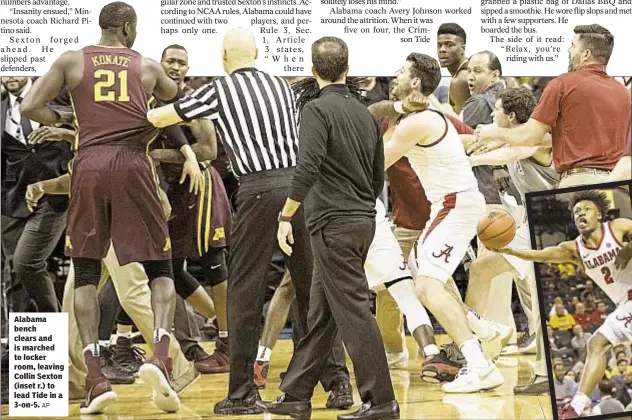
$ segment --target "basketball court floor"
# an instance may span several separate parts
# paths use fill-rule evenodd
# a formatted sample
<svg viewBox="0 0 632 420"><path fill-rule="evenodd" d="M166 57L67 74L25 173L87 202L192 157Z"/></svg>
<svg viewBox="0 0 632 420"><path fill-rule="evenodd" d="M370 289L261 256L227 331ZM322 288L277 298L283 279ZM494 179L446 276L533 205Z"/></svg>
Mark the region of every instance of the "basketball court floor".
<svg viewBox="0 0 632 420"><path fill-rule="evenodd" d="M514 385L529 382L535 356L513 356L501 357L497 363L506 380L502 386L490 392L473 394L444 394L438 385L423 383L419 377L421 361L417 354L417 346L412 338L408 336L408 346L411 357L409 366L405 369L390 370L396 396L400 404L401 419L465 419L472 420L495 419L552 419L550 396L513 396L512 389ZM119 400L109 407L104 415L92 416L80 416L78 403L69 406L69 419L107 420L156 419L202 419L219 418L213 414L213 404L226 397L228 374L204 375L181 395L182 408L177 414L167 414L156 409L150 402L151 390L138 381L132 385L113 385ZM272 400L281 393L278 389L280 381L279 375L286 369L292 354L292 340L279 340L272 357L267 389L261 391L263 400ZM312 419L335 419L339 412L324 409L327 396L319 386L312 401L313 409ZM240 417L250 419L281 419L286 417L263 414L256 416ZM2 418L8 418L8 406L2 406L1 413ZM361 403L358 395L354 393L355 411ZM206 343L206 350L212 350L214 343ZM445 342L445 337L437 337L437 342ZM227 420L238 417L220 417ZM352 366L348 359L350 371Z"/></svg>

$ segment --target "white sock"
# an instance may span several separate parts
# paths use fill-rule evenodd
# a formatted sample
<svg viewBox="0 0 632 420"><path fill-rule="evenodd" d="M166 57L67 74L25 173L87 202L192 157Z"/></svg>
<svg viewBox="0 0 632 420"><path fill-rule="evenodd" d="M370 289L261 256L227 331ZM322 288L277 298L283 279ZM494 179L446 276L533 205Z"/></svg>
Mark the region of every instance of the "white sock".
<svg viewBox="0 0 632 420"><path fill-rule="evenodd" d="M412 280L402 280L388 287L388 291L396 302L399 308L406 317L407 324L409 331L415 331L419 326L426 325L432 327L428 314L425 308L418 299Z"/></svg>
<svg viewBox="0 0 632 420"><path fill-rule="evenodd" d="M257 361L265 362L269 362L270 361L271 353L271 349L265 346L261 345L260 344L258 349L257 356Z"/></svg>
<svg viewBox="0 0 632 420"><path fill-rule="evenodd" d="M219 331L219 333L218 333L220 338L228 338L228 331Z"/></svg>
<svg viewBox="0 0 632 420"><path fill-rule="evenodd" d="M98 346L109 347L110 347L110 340L99 340L98 344L100 345Z"/></svg>
<svg viewBox="0 0 632 420"><path fill-rule="evenodd" d="M94 357L99 357L100 355L99 343L90 343L84 348L83 352L90 351Z"/></svg>
<svg viewBox="0 0 632 420"><path fill-rule="evenodd" d="M169 332L166 330L162 328L159 328L154 331L154 342L156 343L160 342L162 337L166 335L169 336L170 336Z"/></svg>
<svg viewBox="0 0 632 420"><path fill-rule="evenodd" d="M470 309L467 314L466 317L471 330L480 338L484 340L488 339L492 337L494 333L494 331L489 321L486 320L479 315L474 311Z"/></svg>
<svg viewBox="0 0 632 420"><path fill-rule="evenodd" d="M488 368L490 364L489 363L484 356L478 340L476 338L472 338L468 340L461 344L460 348L467 362L467 367L471 369Z"/></svg>
<svg viewBox="0 0 632 420"><path fill-rule="evenodd" d="M591 401L589 397L584 394L580 392L577 392L573 398L570 404L572 408L576 411L577 414L582 414Z"/></svg>
<svg viewBox="0 0 632 420"><path fill-rule="evenodd" d="M424 355L427 357L439 354L440 352L439 348L434 344L432 344L425 346L423 349Z"/></svg>
<svg viewBox="0 0 632 420"><path fill-rule="evenodd" d="M117 337L120 336L128 338L131 338L132 332L132 327L131 325L127 325L117 324Z"/></svg>

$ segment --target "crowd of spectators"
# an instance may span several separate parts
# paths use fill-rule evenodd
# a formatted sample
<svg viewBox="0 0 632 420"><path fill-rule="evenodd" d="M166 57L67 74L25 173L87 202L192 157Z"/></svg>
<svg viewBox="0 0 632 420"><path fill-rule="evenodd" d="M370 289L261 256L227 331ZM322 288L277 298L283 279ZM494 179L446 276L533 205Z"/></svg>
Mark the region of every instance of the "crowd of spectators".
<svg viewBox="0 0 632 420"><path fill-rule="evenodd" d="M586 357L588 343L592 335L603 323L606 318L615 308L613 302L578 268L571 264L541 264L540 269L544 301L544 308L548 308L547 334L552 364L556 399L560 400L575 394ZM620 345L613 348L607 355L607 367L602 380L592 393L593 414L604 414L632 410L632 350L630 345Z"/></svg>

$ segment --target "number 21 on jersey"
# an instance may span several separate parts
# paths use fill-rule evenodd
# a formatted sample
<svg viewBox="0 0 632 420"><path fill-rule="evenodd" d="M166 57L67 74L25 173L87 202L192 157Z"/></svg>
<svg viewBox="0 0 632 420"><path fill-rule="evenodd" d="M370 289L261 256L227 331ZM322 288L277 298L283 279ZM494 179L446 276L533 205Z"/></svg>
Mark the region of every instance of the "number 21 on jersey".
<svg viewBox="0 0 632 420"><path fill-rule="evenodd" d="M95 82L94 89L94 101L97 102L111 101L120 102L127 102L131 99L128 94L128 78L127 80L128 70L123 70L116 72L114 70L104 69L99 69L94 71L94 78Z"/></svg>

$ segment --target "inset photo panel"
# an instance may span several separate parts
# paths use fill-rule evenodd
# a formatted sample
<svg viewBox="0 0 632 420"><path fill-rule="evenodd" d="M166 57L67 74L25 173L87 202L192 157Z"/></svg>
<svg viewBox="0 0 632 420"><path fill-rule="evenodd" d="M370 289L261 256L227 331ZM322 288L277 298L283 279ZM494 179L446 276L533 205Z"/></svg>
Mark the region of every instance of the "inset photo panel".
<svg viewBox="0 0 632 420"><path fill-rule="evenodd" d="M560 420L584 417L599 419L630 417L632 412L632 208L630 192L632 180L530 193L525 196L533 250L500 249L503 253L536 263L536 275L542 327L545 332L544 343L549 375L554 418Z"/></svg>

